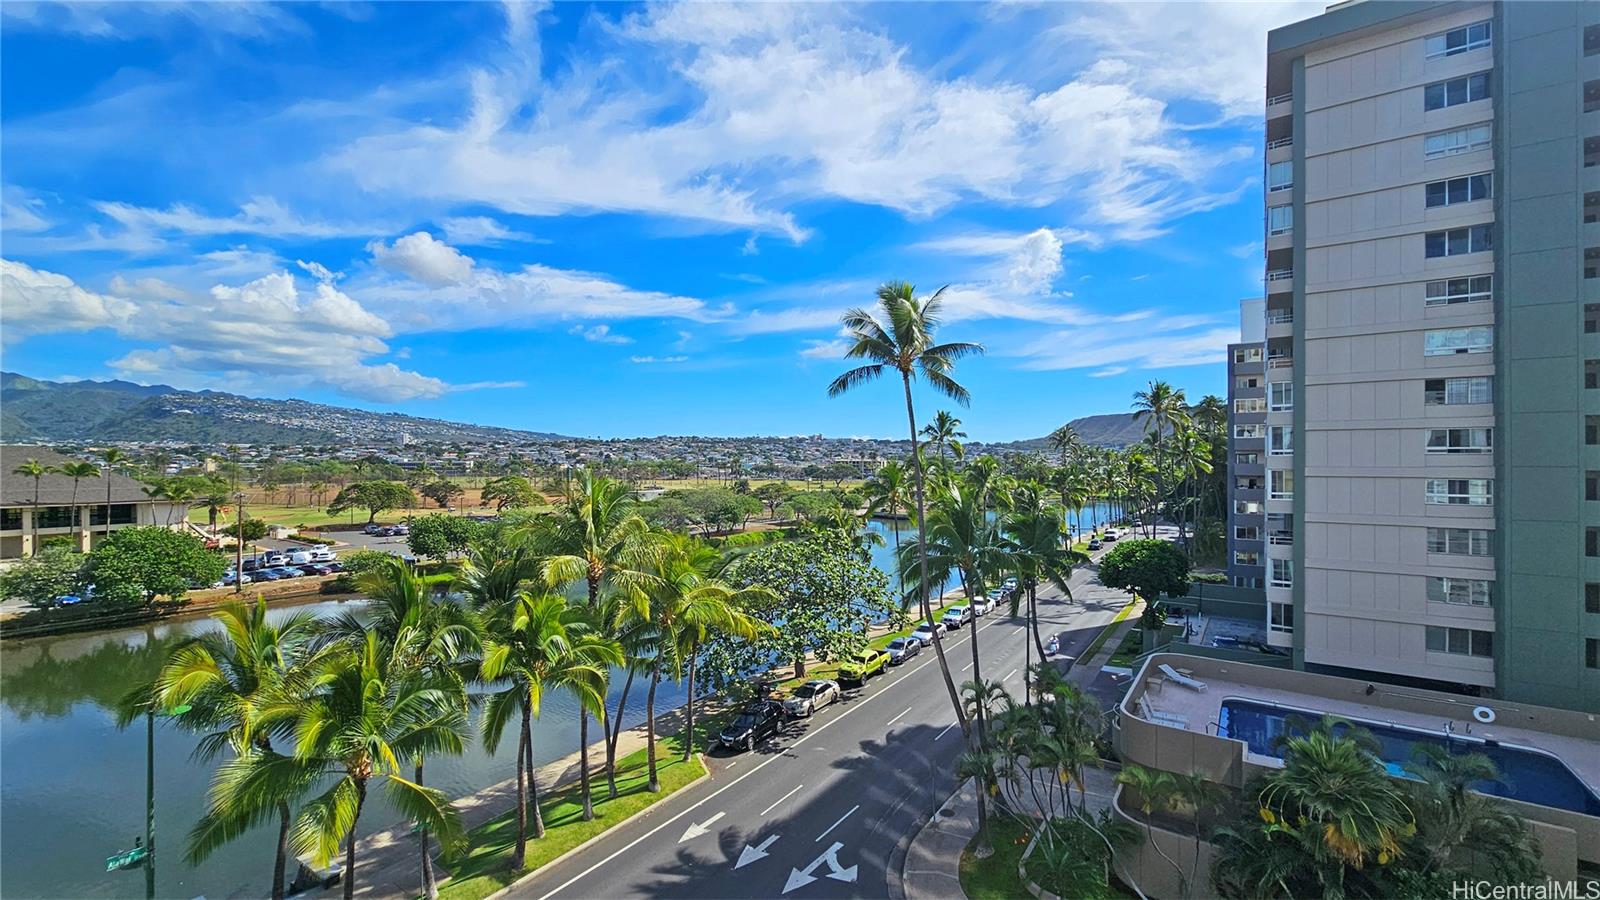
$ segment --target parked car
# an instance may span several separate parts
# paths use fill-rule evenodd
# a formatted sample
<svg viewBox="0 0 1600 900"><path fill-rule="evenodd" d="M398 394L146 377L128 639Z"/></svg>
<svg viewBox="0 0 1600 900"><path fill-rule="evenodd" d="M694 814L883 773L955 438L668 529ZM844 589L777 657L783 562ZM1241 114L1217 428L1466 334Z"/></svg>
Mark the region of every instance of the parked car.
<svg viewBox="0 0 1600 900"><path fill-rule="evenodd" d="M784 708L789 715L810 717L818 709L840 699L842 691L837 681L817 679L809 681L795 689L791 697L784 701Z"/></svg>
<svg viewBox="0 0 1600 900"><path fill-rule="evenodd" d="M264 555L262 559L263 565L270 567L284 566L287 561L287 556L283 553L279 551L273 551Z"/></svg>
<svg viewBox="0 0 1600 900"><path fill-rule="evenodd" d="M921 641L913 637L897 637L890 641L887 647L890 665L900 665L920 652L923 645Z"/></svg>
<svg viewBox="0 0 1600 900"><path fill-rule="evenodd" d="M1117 541L1119 539L1118 534L1114 529L1107 529L1103 536L1103 541L1108 543Z"/></svg>
<svg viewBox="0 0 1600 900"><path fill-rule="evenodd" d="M887 651L869 648L858 652L853 656L842 663L839 670L839 677L843 680L858 684L864 684L867 679L884 671L889 661Z"/></svg>
<svg viewBox="0 0 1600 900"><path fill-rule="evenodd" d="M942 622L923 622L912 632L911 637L919 641L923 644L931 646L933 642L935 634L944 634L947 630Z"/></svg>
<svg viewBox="0 0 1600 900"><path fill-rule="evenodd" d="M964 605L949 608L944 614L941 620L942 624L949 630L954 630L972 621L973 615L970 607Z"/></svg>
<svg viewBox="0 0 1600 900"><path fill-rule="evenodd" d="M975 617L984 615L993 609L998 600L986 598L975 598L970 605L972 612Z"/></svg>
<svg viewBox="0 0 1600 900"><path fill-rule="evenodd" d="M393 526L392 534L404 536L409 534L409 525L405 523L400 523Z"/></svg>
<svg viewBox="0 0 1600 900"><path fill-rule="evenodd" d="M229 587L233 586L237 583L248 584L254 580L250 574L245 574L240 578L236 577L236 573L232 572L227 572L217 586L224 587Z"/></svg>
<svg viewBox="0 0 1600 900"><path fill-rule="evenodd" d="M781 733L786 717L783 704L775 701L758 701L746 707L730 724L723 728L718 737L719 744L730 749L752 751L757 743Z"/></svg>
<svg viewBox="0 0 1600 900"><path fill-rule="evenodd" d="M363 532L369 535L375 535L379 534L382 527L375 523L369 523L364 527Z"/></svg>
<svg viewBox="0 0 1600 900"><path fill-rule="evenodd" d="M280 580L283 576L274 568L262 568L253 573L254 580L259 581L273 581Z"/></svg>
<svg viewBox="0 0 1600 900"><path fill-rule="evenodd" d="M55 604L59 606L70 606L79 604L83 602L83 598L75 594L67 594L55 598Z"/></svg>
<svg viewBox="0 0 1600 900"><path fill-rule="evenodd" d="M243 570L247 573L254 571L260 567L259 559L254 558L248 558L243 561Z"/></svg>
<svg viewBox="0 0 1600 900"><path fill-rule="evenodd" d="M1019 583L1017 577L1006 577L1002 583L1002 587L1008 592L1017 590Z"/></svg>
<svg viewBox="0 0 1600 900"><path fill-rule="evenodd" d="M327 563L332 562L337 558L332 550L325 546L319 546L308 551L311 556L311 562L318 563Z"/></svg>
<svg viewBox="0 0 1600 900"><path fill-rule="evenodd" d="M344 571L344 565L337 561L323 564L331 573L336 573Z"/></svg>
<svg viewBox="0 0 1600 900"><path fill-rule="evenodd" d="M279 574L280 578L294 578L302 576L304 573L297 568L285 565L277 567L271 570Z"/></svg>
<svg viewBox="0 0 1600 900"><path fill-rule="evenodd" d="M1089 551L1096 551L1102 549L1102 542L1096 539L1093 539L1089 541L1087 546Z"/></svg>
<svg viewBox="0 0 1600 900"><path fill-rule="evenodd" d="M313 560L311 552L304 550L299 550L287 554L286 565L299 566L310 564Z"/></svg>

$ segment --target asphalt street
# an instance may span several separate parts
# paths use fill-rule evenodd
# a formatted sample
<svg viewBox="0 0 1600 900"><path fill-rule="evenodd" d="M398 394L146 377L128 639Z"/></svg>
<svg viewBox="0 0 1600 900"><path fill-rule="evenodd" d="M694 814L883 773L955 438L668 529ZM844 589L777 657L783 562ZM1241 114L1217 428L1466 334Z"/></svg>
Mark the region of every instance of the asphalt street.
<svg viewBox="0 0 1600 900"><path fill-rule="evenodd" d="M791 723L785 733L750 753L708 752L711 776L667 799L643 815L615 829L586 850L539 872L510 892L520 898L797 898L887 898L891 861L955 788L954 765L964 743L931 647L906 664L892 669L807 719ZM1097 584L1090 570L1080 570L1072 580L1074 602L1040 596L1042 635L1061 634L1061 655L1077 655L1128 599ZM979 668L985 680L999 680L1020 699L1027 638L1024 625L998 609L978 621ZM972 626L951 633L943 645L957 684L973 678Z"/></svg>

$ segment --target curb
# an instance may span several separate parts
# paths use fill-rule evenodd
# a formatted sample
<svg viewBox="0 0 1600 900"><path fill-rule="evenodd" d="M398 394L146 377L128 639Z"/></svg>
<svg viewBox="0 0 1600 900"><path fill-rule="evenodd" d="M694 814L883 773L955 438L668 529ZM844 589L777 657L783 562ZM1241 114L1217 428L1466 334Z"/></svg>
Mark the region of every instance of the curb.
<svg viewBox="0 0 1600 900"><path fill-rule="evenodd" d="M971 779L967 779L958 783L951 795L937 805L932 815L911 835L910 839L896 845L886 868L892 873L898 873L899 878L887 879L887 893L890 900L907 900L910 896L906 890L907 873L906 864L910 857L910 850L929 828L933 827L940 819L940 812L954 804ZM959 883L959 858L956 862L956 870L952 877Z"/></svg>
<svg viewBox="0 0 1600 900"><path fill-rule="evenodd" d="M646 817L656 809L659 803L678 793L711 777L711 771L702 753L697 752L695 756L700 763L704 771L702 775L671 794L663 796L661 800L636 814L623 819L581 843L520 876L515 881L486 896L485 900L499 900L524 883L541 874L550 868L587 849L609 835L613 831L633 821Z"/></svg>

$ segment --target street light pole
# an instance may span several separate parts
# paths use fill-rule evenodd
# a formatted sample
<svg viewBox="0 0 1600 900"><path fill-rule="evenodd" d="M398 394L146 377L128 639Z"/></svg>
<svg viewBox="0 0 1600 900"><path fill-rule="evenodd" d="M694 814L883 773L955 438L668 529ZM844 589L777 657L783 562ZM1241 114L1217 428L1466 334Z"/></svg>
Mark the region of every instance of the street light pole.
<svg viewBox="0 0 1600 900"><path fill-rule="evenodd" d="M243 504L244 496L241 491L233 495L236 502L236 550L235 591L236 595L242 594L243 572L242 566L243 546Z"/></svg>
<svg viewBox="0 0 1600 900"><path fill-rule="evenodd" d="M147 711L147 809L145 833L146 856L145 861L145 900L155 900L155 845L154 836L155 826L153 740L155 715L153 704Z"/></svg>

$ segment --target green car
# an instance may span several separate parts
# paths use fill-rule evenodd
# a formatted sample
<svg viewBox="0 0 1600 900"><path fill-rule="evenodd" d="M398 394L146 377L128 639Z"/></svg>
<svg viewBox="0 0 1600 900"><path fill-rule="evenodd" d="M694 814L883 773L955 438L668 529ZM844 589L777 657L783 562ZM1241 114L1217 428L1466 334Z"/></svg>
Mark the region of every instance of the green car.
<svg viewBox="0 0 1600 900"><path fill-rule="evenodd" d="M889 655L884 649L867 649L859 652L842 663L839 669L838 676L840 680L863 683L870 677L884 672L889 661Z"/></svg>

